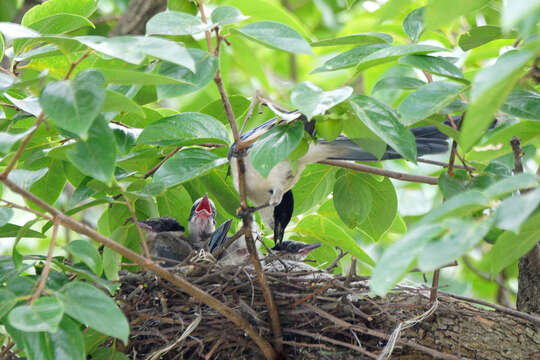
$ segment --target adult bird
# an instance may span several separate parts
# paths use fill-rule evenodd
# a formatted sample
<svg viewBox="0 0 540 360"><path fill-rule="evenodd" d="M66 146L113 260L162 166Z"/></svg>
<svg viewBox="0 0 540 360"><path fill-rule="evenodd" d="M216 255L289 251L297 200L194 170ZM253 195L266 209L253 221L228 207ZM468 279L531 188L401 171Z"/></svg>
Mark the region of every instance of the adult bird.
<svg viewBox="0 0 540 360"><path fill-rule="evenodd" d="M239 190L237 158L244 156L245 172L246 195L256 208L265 224L274 230L274 240L276 244L282 241L285 229L291 218L294 206L294 201L291 189L297 183L304 168L309 164L324 160L374 161L403 158L400 154L388 146L380 160L347 137L341 136L332 141L328 141L321 139L311 142L305 155L298 159L298 166L294 172L287 158L273 167L267 177L262 176L252 165L250 157L250 150L253 143L262 135L277 125L285 124L294 121L304 121L306 130L310 135L315 136L312 123L306 121L305 117L298 112L292 112L290 118L280 120L273 118L242 135L241 141L250 144L243 152L238 151L236 143L231 146L228 153L235 189ZM435 126L424 126L411 129L416 141L418 157L425 155L443 153L448 150L447 136L439 131Z"/></svg>

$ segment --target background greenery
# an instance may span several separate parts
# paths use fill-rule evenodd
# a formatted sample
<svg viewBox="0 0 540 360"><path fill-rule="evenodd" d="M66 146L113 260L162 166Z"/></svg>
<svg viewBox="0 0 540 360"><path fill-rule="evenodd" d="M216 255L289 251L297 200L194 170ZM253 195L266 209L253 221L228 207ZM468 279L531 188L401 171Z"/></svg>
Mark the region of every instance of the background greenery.
<svg viewBox="0 0 540 360"><path fill-rule="evenodd" d="M404 277L422 283L421 273L408 273L414 266L427 273L457 259L460 266L443 269L441 283L449 291L507 304L515 302L518 259L536 244L540 235L539 190L519 195L518 190L537 187L538 145L540 141L540 101L538 78L540 2L531 0L379 1L312 0L308 1L237 0L205 2L207 16L226 39L218 58L208 53L204 32L212 27L201 22L195 2L169 0L170 12L156 15L147 23L146 36L108 37L117 16L124 14L128 0L51 0L26 12L19 26L10 23L21 7L21 1L5 0L0 3L0 59L6 71L0 72L0 151L5 169L38 120L38 127L7 179L132 250L141 251L136 227L124 224L132 206L138 219L170 215L185 225L193 200L208 192L217 204L218 224L234 216L239 201L227 172L226 152L233 138L214 79L218 65L238 123L242 125L255 92L275 104L288 109L297 108L316 121L317 135L331 140L343 132L379 156L388 143L406 159L381 162L372 165L402 172L439 177L439 186L393 180L379 176L317 164L309 165L294 188L295 212L285 238L324 244L310 256L321 266L337 257L336 244L359 259L358 272L373 275L372 291L382 296ZM1 261L0 315L6 344L11 339L28 358L57 358L63 352L73 359L84 359L87 353L103 359L112 351L99 347L109 336L125 341L130 328L111 297L117 287L118 271L128 260L108 248L98 252L98 243L63 228L57 235L51 271L41 297L32 299L52 235L52 221L13 207L12 202L22 205L23 199L3 187L0 230L5 257ZM442 167L417 162L415 146L409 127L433 124L459 143L458 152L474 170L454 169L451 175ZM272 142L257 142L260 155L253 162L262 173L287 156L293 164L312 139L297 126L279 127L273 135L288 145L276 149ZM526 174L513 175L513 157L509 141L512 136L521 137ZM276 115L266 106L247 122L247 130ZM177 147L183 147L151 176L144 175ZM449 115L465 118L460 131L444 124ZM351 263L347 255L335 271L345 271ZM448 163L449 153L429 158ZM43 210L26 199L28 208ZM231 232L241 226L236 219ZM489 128L496 116L497 127Z"/></svg>

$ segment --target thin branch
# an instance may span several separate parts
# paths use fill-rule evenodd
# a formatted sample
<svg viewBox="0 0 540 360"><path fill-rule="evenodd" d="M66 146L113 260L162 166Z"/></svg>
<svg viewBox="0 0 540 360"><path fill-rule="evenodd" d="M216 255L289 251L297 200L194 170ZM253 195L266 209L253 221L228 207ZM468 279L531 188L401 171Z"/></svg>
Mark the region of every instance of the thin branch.
<svg viewBox="0 0 540 360"><path fill-rule="evenodd" d="M203 4L203 0L198 0L199 9L202 21L205 25L207 23L207 19L205 13ZM211 39L211 35L210 31L205 31L205 35L208 49L209 53L213 53L214 52Z"/></svg>
<svg viewBox="0 0 540 360"><path fill-rule="evenodd" d="M438 291L443 295L457 299L485 306L490 307L500 312L504 313L523 319L530 321L536 325L540 325L540 315L531 314L523 312L510 308L500 305L491 303L483 300L457 295L442 291Z"/></svg>
<svg viewBox="0 0 540 360"><path fill-rule="evenodd" d="M64 80L68 80L71 75L73 71L84 59L90 55L91 51L91 49L88 49L83 52L83 53L79 58L72 63L71 62L70 67L64 77Z"/></svg>
<svg viewBox="0 0 540 360"><path fill-rule="evenodd" d="M45 113L42 111L37 117L33 127L34 127L28 135L23 139L14 156L9 163L2 173L0 173L0 180L6 179L11 171L15 166L20 157L21 157L24 150L39 127L43 121L45 117Z"/></svg>
<svg viewBox="0 0 540 360"><path fill-rule="evenodd" d="M340 252L339 254L334 260L325 270L329 272L339 265L339 261L349 253L348 251L344 251L338 246L334 247Z"/></svg>
<svg viewBox="0 0 540 360"><path fill-rule="evenodd" d="M127 197L123 192L122 195L128 208L131 215L131 218L137 229L142 247L145 254L146 258L150 259L151 258L147 243L145 237L137 219L136 216L135 212L131 203Z"/></svg>
<svg viewBox="0 0 540 360"><path fill-rule="evenodd" d="M479 277L485 280L497 283L500 287L509 292L515 295L516 295L516 292L507 286L501 278L497 276L496 277L492 277L488 274L483 272L474 266L469 256L465 255L462 258L463 262L467 267L470 270Z"/></svg>
<svg viewBox="0 0 540 360"><path fill-rule="evenodd" d="M4 199L0 199L0 201L4 202L7 206L32 213L35 215L51 221L54 219L48 215L28 207L11 202Z"/></svg>
<svg viewBox="0 0 540 360"><path fill-rule="evenodd" d="M249 108L242 126L240 130L240 133L243 133L248 122L251 119L255 105L258 101L259 95L259 93L260 92L256 91L252 100L250 104Z"/></svg>
<svg viewBox="0 0 540 360"><path fill-rule="evenodd" d="M434 185L438 185L438 179L437 177L418 175L408 174L379 168L362 164L358 164L353 162L338 160L323 160L318 163L341 167L357 171L375 174L404 181L416 182L429 184Z"/></svg>
<svg viewBox="0 0 540 360"><path fill-rule="evenodd" d="M417 158L417 162L429 164L443 167L444 168L448 168L449 164L445 162L442 162L429 159ZM470 170L474 171L477 170L473 167L466 165L468 166L458 165L454 165L454 169L455 168L466 170Z"/></svg>
<svg viewBox="0 0 540 360"><path fill-rule="evenodd" d="M50 242L47 256L46 261L38 282L36 290L31 297L29 301L31 305L36 299L38 299L45 287L48 276L56 240L59 224L59 219L55 217L53 229Z"/></svg>
<svg viewBox="0 0 540 360"><path fill-rule="evenodd" d="M520 140L517 136L513 136L510 142L513 151L514 161L514 170L513 168L514 173L522 173L523 171L523 166L522 162L523 152L520 146Z"/></svg>
<svg viewBox="0 0 540 360"><path fill-rule="evenodd" d="M88 226L66 215L42 200L38 197L20 187L9 179L2 179L1 181L14 192L33 202L56 218L60 224L80 234L85 235L106 246L112 250L152 272L176 286L191 296L214 309L243 330L259 347L267 359L272 359L276 358L276 354L270 344L259 335L258 331L251 326L248 322L229 307L211 295L182 278L173 274L150 260L145 258L120 244L102 235Z"/></svg>
<svg viewBox="0 0 540 360"><path fill-rule="evenodd" d="M148 178L148 177L153 175L163 164L166 161L179 151L179 150L183 147L179 146L172 151L163 158L160 162L147 172L144 174L144 178Z"/></svg>

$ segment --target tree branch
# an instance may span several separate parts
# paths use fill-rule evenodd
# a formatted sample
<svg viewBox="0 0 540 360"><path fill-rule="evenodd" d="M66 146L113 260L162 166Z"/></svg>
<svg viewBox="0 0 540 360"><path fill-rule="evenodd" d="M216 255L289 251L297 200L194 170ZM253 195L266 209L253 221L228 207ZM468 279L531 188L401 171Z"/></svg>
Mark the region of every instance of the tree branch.
<svg viewBox="0 0 540 360"><path fill-rule="evenodd" d="M52 233L48 251L46 261L43 269L38 283L35 291L30 299L30 304L32 304L41 294L45 286L51 264L52 256L54 249L58 230L59 222L57 217L54 220L53 232Z"/></svg>
<svg viewBox="0 0 540 360"><path fill-rule="evenodd" d="M356 163L347 161L337 160L324 160L318 162L320 163L345 168L357 171L375 174L404 181L417 182L424 183L432 185L438 185L438 178L430 176L417 175L402 173L390 170L383 169L371 166Z"/></svg>

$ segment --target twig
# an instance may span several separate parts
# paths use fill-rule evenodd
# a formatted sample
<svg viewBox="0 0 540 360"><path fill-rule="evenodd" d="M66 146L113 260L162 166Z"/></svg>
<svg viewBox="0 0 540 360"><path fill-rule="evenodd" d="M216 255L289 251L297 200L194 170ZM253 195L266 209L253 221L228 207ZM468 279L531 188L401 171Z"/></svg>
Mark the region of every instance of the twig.
<svg viewBox="0 0 540 360"><path fill-rule="evenodd" d="M338 256L334 260L325 270L329 272L338 266L340 260L350 252L346 251L344 252L340 247L336 246L336 249L340 252Z"/></svg>
<svg viewBox="0 0 540 360"><path fill-rule="evenodd" d="M15 208L32 213L37 216L41 217L50 221L53 221L52 217L48 216L48 215L28 207L17 204L4 199L0 199L0 201L3 201L9 207Z"/></svg>
<svg viewBox="0 0 540 360"><path fill-rule="evenodd" d="M137 229L139 235L140 241L144 251L146 257L149 259L151 258L147 243L142 230L140 226L134 210L132 204L124 193L121 194L124 198L126 205L128 208L131 215L131 218Z"/></svg>
<svg viewBox="0 0 540 360"><path fill-rule="evenodd" d="M440 166L444 168L448 168L449 164L447 163L433 160L420 158L417 158L417 162ZM468 166L458 165L454 165L454 168L466 170L470 169L470 170L474 171L477 170L473 167L466 165Z"/></svg>
<svg viewBox="0 0 540 360"><path fill-rule="evenodd" d="M244 331L259 347L267 359L275 359L275 352L269 343L259 335L258 331L253 328L248 322L229 307L214 297L182 278L173 274L167 270L118 243L102 235L86 225L66 215L42 200L38 197L20 187L9 179L2 179L3 183L14 192L33 202L56 218L60 224L69 228L74 231L93 239L130 260L136 263L178 287L194 298L211 307L217 311Z"/></svg>
<svg viewBox="0 0 540 360"><path fill-rule="evenodd" d="M248 122L251 118L253 113L254 107L258 100L259 96L259 92L257 91L256 91L248 109L245 119L242 126L240 130L240 134L243 133Z"/></svg>
<svg viewBox="0 0 540 360"><path fill-rule="evenodd" d="M11 171L15 166L20 157L21 157L24 150L37 130L44 119L46 114L42 111L38 116L30 133L23 139L14 156L4 170L0 175L0 180L6 179Z"/></svg>
<svg viewBox="0 0 540 360"><path fill-rule="evenodd" d="M15 345L15 343L10 340L9 342L5 347L0 353L0 359L6 359L9 357L5 357L8 353Z"/></svg>
<svg viewBox="0 0 540 360"><path fill-rule="evenodd" d="M496 282L499 286L500 287L513 294L516 295L516 292L511 289L506 285L502 279L497 276L498 277L492 277L485 273L484 273L473 265L469 256L465 255L462 258L464 264L475 274L481 278L488 281Z"/></svg>
<svg viewBox="0 0 540 360"><path fill-rule="evenodd" d="M345 281L345 286L348 287L353 278L356 276L357 258L354 256L352 256L351 259L351 263L350 268Z"/></svg>
<svg viewBox="0 0 540 360"><path fill-rule="evenodd" d="M35 291L29 301L31 305L40 295L45 287L46 281L48 277L50 267L53 253L55 245L56 239L59 223L59 218L54 218L54 224L50 242L46 260L44 267L40 276L40 278Z"/></svg>
<svg viewBox="0 0 540 360"><path fill-rule="evenodd" d="M379 168L362 164L357 164L357 163L339 160L324 160L318 162L320 163L345 168L357 171L375 174L404 181L416 182L429 184L434 185L438 185L438 179L437 177L418 175L408 174Z"/></svg>
<svg viewBox="0 0 540 360"><path fill-rule="evenodd" d="M430 291L430 303L434 303L437 299L438 288L439 284L440 271L440 267L434 271L433 275L432 284Z"/></svg>
<svg viewBox="0 0 540 360"><path fill-rule="evenodd" d="M284 328L285 332L293 333L304 336L309 337L319 341L324 341L333 344L345 347L356 351L369 357L373 359L377 359L376 355L358 346L331 338L320 334L314 334L306 331L289 328Z"/></svg>
<svg viewBox="0 0 540 360"><path fill-rule="evenodd" d="M79 58L72 63L71 62L70 67L64 77L64 80L68 80L71 75L73 71L84 59L90 55L91 51L91 49L88 49L83 52L83 53Z"/></svg>
<svg viewBox="0 0 540 360"><path fill-rule="evenodd" d="M515 136L514 135L510 141L511 148L512 147L514 159L514 170L513 168L514 173L522 173L523 171L523 166L522 162L523 152L520 146L520 138L519 138Z"/></svg>
<svg viewBox="0 0 540 360"><path fill-rule="evenodd" d="M491 303L483 300L457 295L442 291L438 291L443 295L457 299L485 306L490 307L500 312L504 313L523 319L530 321L536 325L540 325L540 316L523 312L510 308L500 305Z"/></svg>
<svg viewBox="0 0 540 360"><path fill-rule="evenodd" d="M213 255L217 260L221 254L233 243L243 235L243 231L242 229L238 231L233 235L234 236L228 237L223 246L220 247L218 251L213 254Z"/></svg>
<svg viewBox="0 0 540 360"><path fill-rule="evenodd" d="M163 164L163 163L169 159L175 154L183 147L180 146L178 147L177 147L163 158L160 162L147 172L145 173L143 177L146 178L147 178L155 173Z"/></svg>

